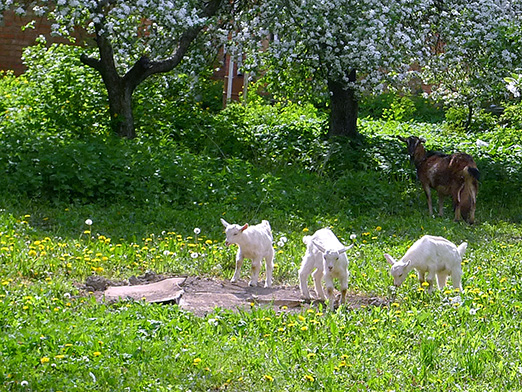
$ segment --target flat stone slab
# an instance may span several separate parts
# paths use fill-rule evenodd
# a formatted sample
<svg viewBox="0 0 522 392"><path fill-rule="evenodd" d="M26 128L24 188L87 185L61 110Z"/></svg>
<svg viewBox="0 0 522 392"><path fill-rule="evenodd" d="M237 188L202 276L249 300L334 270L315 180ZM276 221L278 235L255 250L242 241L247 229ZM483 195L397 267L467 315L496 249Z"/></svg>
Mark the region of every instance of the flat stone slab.
<svg viewBox="0 0 522 392"><path fill-rule="evenodd" d="M110 287L105 290L103 294L104 300L110 302L127 299L140 300L145 300L152 303L174 303L179 304L181 298L185 291L180 286L185 282L186 278L168 278L154 283L138 285Z"/></svg>
<svg viewBox="0 0 522 392"><path fill-rule="evenodd" d="M149 274L132 280L143 284L110 286L106 290L100 289L93 292L98 301L113 302L120 300L144 300L152 303L177 304L181 308L202 317L212 312L217 308L234 310L248 310L253 306L269 307L277 311L294 312L299 312L305 309L318 306L322 301L314 300L302 300L298 286L277 286L270 288L264 288L261 281L257 287L251 287L243 280L233 283L227 280L190 276L186 277L173 277L158 281L154 281L159 275ZM352 309L364 306L385 306L390 300L384 298L372 297L359 293L348 293L347 300L347 307ZM104 287L115 282L106 281ZM152 283L147 283L148 279Z"/></svg>

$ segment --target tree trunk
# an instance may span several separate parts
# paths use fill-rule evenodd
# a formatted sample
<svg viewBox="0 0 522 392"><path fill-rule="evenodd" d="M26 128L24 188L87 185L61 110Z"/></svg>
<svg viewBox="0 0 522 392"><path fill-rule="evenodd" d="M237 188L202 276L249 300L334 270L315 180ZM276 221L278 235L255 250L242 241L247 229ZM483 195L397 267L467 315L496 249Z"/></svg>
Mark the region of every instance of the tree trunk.
<svg viewBox="0 0 522 392"><path fill-rule="evenodd" d="M330 105L331 107L329 129L329 137L336 136L343 136L351 138L355 138L357 134L358 102L356 96L355 89L351 87L346 88L346 83L340 81L328 80L328 88L330 92ZM349 75L350 82L355 82L356 78L356 71L352 70Z"/></svg>
<svg viewBox="0 0 522 392"><path fill-rule="evenodd" d="M136 131L135 133L132 105L132 93L133 89L126 82L122 81L116 85L106 84L109 101L109 108L112 130L119 136L131 139L136 137Z"/></svg>

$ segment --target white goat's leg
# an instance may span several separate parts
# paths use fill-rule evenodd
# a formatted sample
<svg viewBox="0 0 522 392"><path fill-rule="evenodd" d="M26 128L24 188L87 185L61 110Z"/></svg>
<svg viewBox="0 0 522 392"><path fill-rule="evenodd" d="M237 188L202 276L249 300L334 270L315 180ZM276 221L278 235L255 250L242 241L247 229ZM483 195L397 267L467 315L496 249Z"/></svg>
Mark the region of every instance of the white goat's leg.
<svg viewBox="0 0 522 392"><path fill-rule="evenodd" d="M461 268L458 268L458 269L452 272L451 275L453 287L455 289L459 289L461 292L462 290L462 285L461 280L462 276L462 272Z"/></svg>
<svg viewBox="0 0 522 392"><path fill-rule="evenodd" d="M326 291L327 298L329 302L329 306L330 310L333 310L334 308L335 297L334 296L334 289L333 280L331 276L327 275L324 276Z"/></svg>
<svg viewBox="0 0 522 392"><path fill-rule="evenodd" d="M429 271L427 274L426 281L429 285L428 288L428 293L432 293L434 289L434 281L435 275L433 272Z"/></svg>
<svg viewBox="0 0 522 392"><path fill-rule="evenodd" d="M310 294L308 288L308 278L310 275L314 267L313 263L309 262L312 260L307 259L307 260L303 262L299 271L299 277L300 289L302 297L306 299L310 299Z"/></svg>
<svg viewBox="0 0 522 392"><path fill-rule="evenodd" d="M341 292L341 296L340 305L345 304L346 302L346 297L348 289L348 285L347 280L346 281L342 281L340 286Z"/></svg>
<svg viewBox="0 0 522 392"><path fill-rule="evenodd" d="M325 293L324 293L322 284L323 272L322 266L318 268L317 268L315 272L313 273L314 285L317 296L322 300L326 300L326 298Z"/></svg>
<svg viewBox="0 0 522 392"><path fill-rule="evenodd" d="M261 267L261 262L262 258L258 257L260 258L252 259L251 272L251 279L249 283L249 286L257 286L260 271Z"/></svg>
<svg viewBox="0 0 522 392"><path fill-rule="evenodd" d="M439 289L442 290L446 284L448 274L445 272L441 272L437 273L437 281Z"/></svg>
<svg viewBox="0 0 522 392"><path fill-rule="evenodd" d="M231 281L233 283L238 281L240 277L240 273L244 258L241 253L238 252L237 256L236 257L236 263L235 272Z"/></svg>
<svg viewBox="0 0 522 392"><path fill-rule="evenodd" d="M425 272L417 271L419 283L422 285L425 281Z"/></svg>
<svg viewBox="0 0 522 392"><path fill-rule="evenodd" d="M268 288L272 286L273 271L273 253L270 255L265 257L266 278L265 287L266 288Z"/></svg>

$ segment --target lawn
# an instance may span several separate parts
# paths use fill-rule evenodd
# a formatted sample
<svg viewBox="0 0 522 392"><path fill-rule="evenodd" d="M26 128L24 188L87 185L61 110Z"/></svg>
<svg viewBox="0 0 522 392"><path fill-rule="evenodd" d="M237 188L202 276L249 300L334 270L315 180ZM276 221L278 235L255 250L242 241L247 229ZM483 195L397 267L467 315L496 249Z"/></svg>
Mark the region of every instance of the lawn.
<svg viewBox="0 0 522 392"><path fill-rule="evenodd" d="M251 113L238 107L224 116L236 122L233 151L224 150L231 143L212 134L213 142L198 149L148 137L131 142L79 138L69 141L36 136L23 145L2 144L20 153L8 163L11 176L2 175L9 191L2 194L0 220L0 384L4 390L53 391L206 391L213 390L292 391L319 390L368 391L489 391L522 390L522 340L520 334L522 295L522 203L519 196L522 173L520 132L500 128L474 135L448 129L440 124L361 120L361 139L354 144L328 142L321 138L321 118L285 112L275 127L276 108ZM274 286L296 285L300 261L305 251L302 236L329 226L345 244L355 234L355 246L349 250L349 292L386 299L379 306L342 307L331 313L322 304L296 313L258 307L240 311L219 308L202 318L173 305L150 304L143 301L122 301L116 304L100 303L79 288L90 274L121 281L148 271L170 275L196 275L230 280L234 270L235 247L225 247L221 216L234 223L257 223L268 218L274 233L275 258ZM449 203L444 218L428 216L426 202L402 144L394 135L424 135L429 146L448 152L460 150L472 153L482 174L475 225L453 222ZM469 242L463 266L463 292L456 292L449 283L445 289L428 295L413 273L400 288L394 290L383 252L399 258L413 242L425 234L440 235L456 243ZM38 197L23 190L32 187L40 193ZM241 277L248 280L248 260ZM224 127L225 117L213 124Z"/></svg>

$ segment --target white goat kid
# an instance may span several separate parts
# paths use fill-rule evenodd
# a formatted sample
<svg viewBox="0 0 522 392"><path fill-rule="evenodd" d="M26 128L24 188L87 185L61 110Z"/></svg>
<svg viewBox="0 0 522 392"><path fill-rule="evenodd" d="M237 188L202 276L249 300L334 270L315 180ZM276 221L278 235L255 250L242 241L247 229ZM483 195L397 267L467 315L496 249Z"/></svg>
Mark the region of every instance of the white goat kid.
<svg viewBox="0 0 522 392"><path fill-rule="evenodd" d="M231 282L236 282L240 277L240 272L244 258L252 259L250 286L256 286L258 282L262 259L265 258L266 274L266 280L265 287L271 287L272 282L274 250L272 245L273 239L270 225L268 221L264 220L260 224L251 226L247 224L243 225L234 224L230 224L223 219L221 221L225 228L226 238L226 245L237 244L239 247L236 257L236 263L235 272Z"/></svg>
<svg viewBox="0 0 522 392"><path fill-rule="evenodd" d="M345 303L348 286L348 259L345 252L353 246L353 244L348 247L344 246L330 229L326 228L317 231L311 236L304 236L303 241L307 246L306 252L303 258L299 272L299 278L301 294L306 299L310 299L310 294L307 285L309 274L313 275L315 290L320 299L324 300L328 297L330 309L334 308L334 286L333 279L337 278L340 284L341 298L340 305ZM326 287L327 296L325 296L322 285L323 275Z"/></svg>
<svg viewBox="0 0 522 392"><path fill-rule="evenodd" d="M436 276L439 289L442 289L446 284L447 277L451 275L453 287L462 291L462 286L461 282L462 272L461 263L467 247L467 243L465 242L458 246L446 239L441 237L426 235L419 239L410 247L402 258L398 262L388 254L383 255L391 265L390 273L394 280L394 284L397 288L402 284L412 269L416 269L419 281L422 285L425 281L429 284L427 292L433 292L433 281Z"/></svg>

